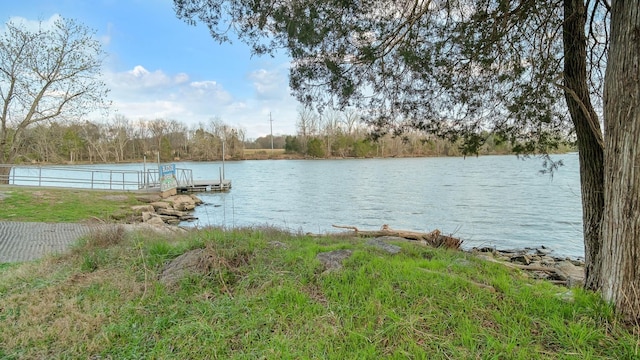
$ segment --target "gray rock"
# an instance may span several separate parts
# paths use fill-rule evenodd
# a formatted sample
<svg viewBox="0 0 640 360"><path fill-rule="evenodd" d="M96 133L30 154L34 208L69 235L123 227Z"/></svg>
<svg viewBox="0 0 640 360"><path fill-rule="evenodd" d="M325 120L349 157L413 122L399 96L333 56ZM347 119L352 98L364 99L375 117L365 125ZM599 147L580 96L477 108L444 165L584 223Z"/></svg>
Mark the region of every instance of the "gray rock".
<svg viewBox="0 0 640 360"><path fill-rule="evenodd" d="M509 260L513 263L517 263L525 265L527 265L531 264L531 260L529 256L525 255L516 255L509 258Z"/></svg>
<svg viewBox="0 0 640 360"><path fill-rule="evenodd" d="M198 219L198 218L192 215L188 214L186 215L177 217L181 221L193 221Z"/></svg>
<svg viewBox="0 0 640 360"><path fill-rule="evenodd" d="M343 249L344 250L339 250L328 252L320 253L315 257L324 265L325 271L338 270L342 268L342 263L344 259L348 258L352 255L352 251Z"/></svg>
<svg viewBox="0 0 640 360"><path fill-rule="evenodd" d="M385 241L389 237L380 237L369 240L366 245L370 245L382 250L390 254L396 254L398 253L402 250L399 246L391 244L386 243Z"/></svg>
<svg viewBox="0 0 640 360"><path fill-rule="evenodd" d="M541 259L541 263L545 265L552 265L556 262L554 258L549 256L542 256Z"/></svg>
<svg viewBox="0 0 640 360"><path fill-rule="evenodd" d="M175 195L164 199L168 202L172 204L173 208L182 211L187 211L195 209L196 205L196 201L191 196L187 195Z"/></svg>
<svg viewBox="0 0 640 360"><path fill-rule="evenodd" d="M137 206L132 206L131 209L135 215L140 215L145 212L153 213L155 210L153 206L149 205L135 205Z"/></svg>
<svg viewBox="0 0 640 360"><path fill-rule="evenodd" d="M155 225L164 225L165 223L163 219L157 216L153 216L145 222L146 224Z"/></svg>
<svg viewBox="0 0 640 360"><path fill-rule="evenodd" d="M146 195L140 195L135 197L137 200L142 202L149 203L157 202L162 200L162 199L159 195L153 194L148 194Z"/></svg>
<svg viewBox="0 0 640 360"><path fill-rule="evenodd" d="M141 216L142 218L142 222L146 222L151 219L153 215L152 215L153 213L144 211L146 212L142 212Z"/></svg>
<svg viewBox="0 0 640 360"><path fill-rule="evenodd" d="M181 279L188 275L203 275L207 274L212 266L211 256L205 249L194 249L179 256L164 266L159 276L159 281L168 286L174 286L178 284Z"/></svg>
<svg viewBox="0 0 640 360"><path fill-rule="evenodd" d="M188 215L190 215L186 212L185 212L173 209L163 208L165 209L158 209L156 212L161 215L171 216L176 217L180 217Z"/></svg>
<svg viewBox="0 0 640 360"><path fill-rule="evenodd" d="M567 281L567 286L571 287L574 286L578 286L584 284L585 275L583 267L578 266L574 265L571 260L564 260L556 263L555 267L560 275L565 277L565 281Z"/></svg>
<svg viewBox="0 0 640 360"><path fill-rule="evenodd" d="M151 207L152 205L156 211L159 209L166 209L171 208L171 204L167 202L161 201L157 201L159 202L154 202L150 203Z"/></svg>
<svg viewBox="0 0 640 360"><path fill-rule="evenodd" d="M536 253L539 255L549 255L552 251L552 250L547 248L543 246L541 247L536 249Z"/></svg>

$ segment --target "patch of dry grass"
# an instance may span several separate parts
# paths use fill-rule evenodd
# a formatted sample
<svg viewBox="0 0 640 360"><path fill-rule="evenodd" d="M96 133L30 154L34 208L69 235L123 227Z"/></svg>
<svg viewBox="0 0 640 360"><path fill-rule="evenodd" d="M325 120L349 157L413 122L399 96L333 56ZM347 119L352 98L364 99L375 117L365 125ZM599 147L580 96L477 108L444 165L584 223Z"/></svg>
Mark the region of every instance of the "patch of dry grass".
<svg viewBox="0 0 640 360"><path fill-rule="evenodd" d="M87 246L94 247L105 248L122 244L124 242L126 233L124 227L116 225L107 225L109 226L97 227L91 231L86 242Z"/></svg>
<svg viewBox="0 0 640 360"><path fill-rule="evenodd" d="M109 323L111 319L118 318L119 308L115 304L132 300L140 296L143 290L143 284L134 274L124 268L116 266L87 273L79 271L77 266L69 267L70 256L66 261L51 258L38 264L26 264L0 275L0 284L9 285L20 282L24 285L4 289L0 309L0 317L5 325L0 332L0 349L23 349L17 353L19 358L33 359L56 358L64 357L67 353L72 357L80 353L90 354L94 353L104 346L103 330Z"/></svg>

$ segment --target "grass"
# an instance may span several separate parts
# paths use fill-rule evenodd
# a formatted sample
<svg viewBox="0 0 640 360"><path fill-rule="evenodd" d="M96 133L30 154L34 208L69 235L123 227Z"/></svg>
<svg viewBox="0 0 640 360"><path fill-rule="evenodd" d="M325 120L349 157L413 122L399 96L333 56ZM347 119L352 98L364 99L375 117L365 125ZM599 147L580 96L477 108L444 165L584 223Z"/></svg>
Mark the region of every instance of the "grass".
<svg viewBox="0 0 640 360"><path fill-rule="evenodd" d="M252 156L258 154L263 154L280 155L285 153L285 149L244 149L244 155L247 156Z"/></svg>
<svg viewBox="0 0 640 360"><path fill-rule="evenodd" d="M132 193L111 192L46 188L48 189L2 186L0 190L3 195L0 204L3 210L0 214L0 220L15 221L69 222L75 222L92 218L98 218L106 220L116 218L125 217L131 205L139 204Z"/></svg>
<svg viewBox="0 0 640 360"><path fill-rule="evenodd" d="M410 242L395 242L403 251L392 256L357 239L292 235L272 229L204 229L176 237L118 232L96 233L76 245L69 253L35 262L0 266L0 359L72 358L253 359L381 359L630 359L638 357L638 332L620 325L611 308L594 294L577 289L568 289L528 278L523 274L494 263L487 263L462 252L428 248ZM160 281L166 264L193 249L200 249L207 261L172 283ZM352 249L352 256L344 261L342 270L326 271L316 257L318 253L340 249Z"/></svg>
<svg viewBox="0 0 640 360"><path fill-rule="evenodd" d="M353 238L298 236L266 228L229 230L205 229L171 237L141 233L125 233L121 228L111 228L83 238L68 253L34 262L0 265L0 359L82 358L245 359L351 358L484 359L638 359L639 330L623 326L610 307L592 293L531 280L523 274L494 263L485 262L466 253L427 248L408 242L395 243L403 249L397 256L388 254ZM107 219L136 203L132 193L122 193L5 187L0 188L0 219L20 221L79 221L94 217ZM177 274L172 282L165 281L166 265L197 248L202 256L189 273ZM353 251L340 270L326 272L316 257L318 253L341 249Z"/></svg>
<svg viewBox="0 0 640 360"><path fill-rule="evenodd" d="M297 157L296 155L290 154L286 154L284 149L244 149L243 155L243 159L255 159L259 160L266 159L280 159L286 157Z"/></svg>

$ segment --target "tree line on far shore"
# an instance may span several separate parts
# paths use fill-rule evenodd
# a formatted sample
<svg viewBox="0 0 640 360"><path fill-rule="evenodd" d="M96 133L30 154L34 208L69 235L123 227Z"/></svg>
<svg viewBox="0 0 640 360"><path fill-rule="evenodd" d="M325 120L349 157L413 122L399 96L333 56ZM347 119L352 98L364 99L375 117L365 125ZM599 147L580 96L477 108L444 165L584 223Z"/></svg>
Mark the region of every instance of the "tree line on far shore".
<svg viewBox="0 0 640 360"><path fill-rule="evenodd" d="M141 119L134 121L118 114L110 120L103 122L88 121L78 122L54 122L38 125L27 129L17 163L103 163L139 161L145 158L163 161L187 160L198 161L212 161L222 159L224 146L225 159L237 160L260 157L261 149L272 149L272 140L270 135L248 140L244 128L231 126L218 119L213 119L207 123L189 127L180 121L161 119L147 120ZM426 156L462 156L459 145L448 140L425 136L417 131L399 136L386 135L374 140L369 135L369 131L353 112L333 112L329 115L321 116L303 108L299 113L297 123L297 133L290 135L277 135L273 137L273 148L289 157L306 158L348 158ZM514 152L513 145L498 135L486 133L479 154L509 154ZM559 151L572 151L572 144L568 141Z"/></svg>

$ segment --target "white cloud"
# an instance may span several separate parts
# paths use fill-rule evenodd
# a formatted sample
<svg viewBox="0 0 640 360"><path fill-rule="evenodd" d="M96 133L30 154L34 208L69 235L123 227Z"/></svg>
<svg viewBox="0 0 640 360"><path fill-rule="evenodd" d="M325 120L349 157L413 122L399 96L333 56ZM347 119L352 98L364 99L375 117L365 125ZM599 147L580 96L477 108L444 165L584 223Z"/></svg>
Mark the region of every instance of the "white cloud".
<svg viewBox="0 0 640 360"><path fill-rule="evenodd" d="M17 16L10 17L7 22L14 23L12 24L24 26L27 30L36 31L39 29L50 29L54 26L55 22L63 18L58 14L53 14L49 19L43 20L30 20L23 17ZM4 27L3 32L6 31L6 27Z"/></svg>
<svg viewBox="0 0 640 360"><path fill-rule="evenodd" d="M141 89L154 89L171 87L177 83L177 81L159 70L152 72L149 71L141 65L137 65L131 70L125 72L113 73L107 74L107 80L108 84L117 89L119 88L140 90Z"/></svg>
<svg viewBox="0 0 640 360"><path fill-rule="evenodd" d="M249 75L249 79L251 80L257 96L261 99L274 99L279 98L286 94L289 90L287 78L287 75L280 70L272 70L260 69L253 72Z"/></svg>
<svg viewBox="0 0 640 360"><path fill-rule="evenodd" d="M142 66L138 65L136 66L135 66L133 70L127 72L127 73L132 75L137 78L141 78L149 75L150 74L148 70L147 70Z"/></svg>
<svg viewBox="0 0 640 360"><path fill-rule="evenodd" d="M138 56L133 64L129 63L128 69L112 70L125 63L125 57L120 58L118 53L109 53L109 61L104 64L102 79L111 91L109 96L112 101L112 113L118 113L132 120L162 118L181 122L191 127L217 117L229 125L245 129L248 139L268 135L270 131L269 114L273 117L273 134L294 134L297 103L290 95L287 74L289 62L277 64L263 62L258 70L232 70L240 74L225 74L220 78L214 78L193 74L206 72L186 62L179 68L180 61L186 61L178 57L170 66L179 69L170 72L158 67L151 53L148 58ZM61 16L56 14L45 20L30 20L20 17L14 17L9 20L34 30L42 27L51 27ZM111 47L117 41L115 23L106 21L106 32L99 39L104 47Z"/></svg>
<svg viewBox="0 0 640 360"><path fill-rule="evenodd" d="M176 119L176 115L183 114L186 110L181 104L173 101L162 100L148 101L130 101L114 100L114 104L120 114L123 114L131 120L146 119Z"/></svg>
<svg viewBox="0 0 640 360"><path fill-rule="evenodd" d="M274 119L273 128L274 134L294 134L297 103L288 94L289 88L283 81L282 74L276 71L259 70L247 75L256 93L246 95L230 93L222 84L214 80L198 80L190 81L190 76L186 73L168 74L160 70L150 71L142 65L137 65L133 69L119 72L106 72L105 81L110 90L114 110L132 120L161 118L180 121L190 127L196 126L200 123L206 123L211 119L218 117L227 124L245 129L248 138L256 138L270 133L269 112Z"/></svg>
<svg viewBox="0 0 640 360"><path fill-rule="evenodd" d="M189 76L185 73L180 73L174 76L174 81L179 84L188 82L189 80Z"/></svg>

